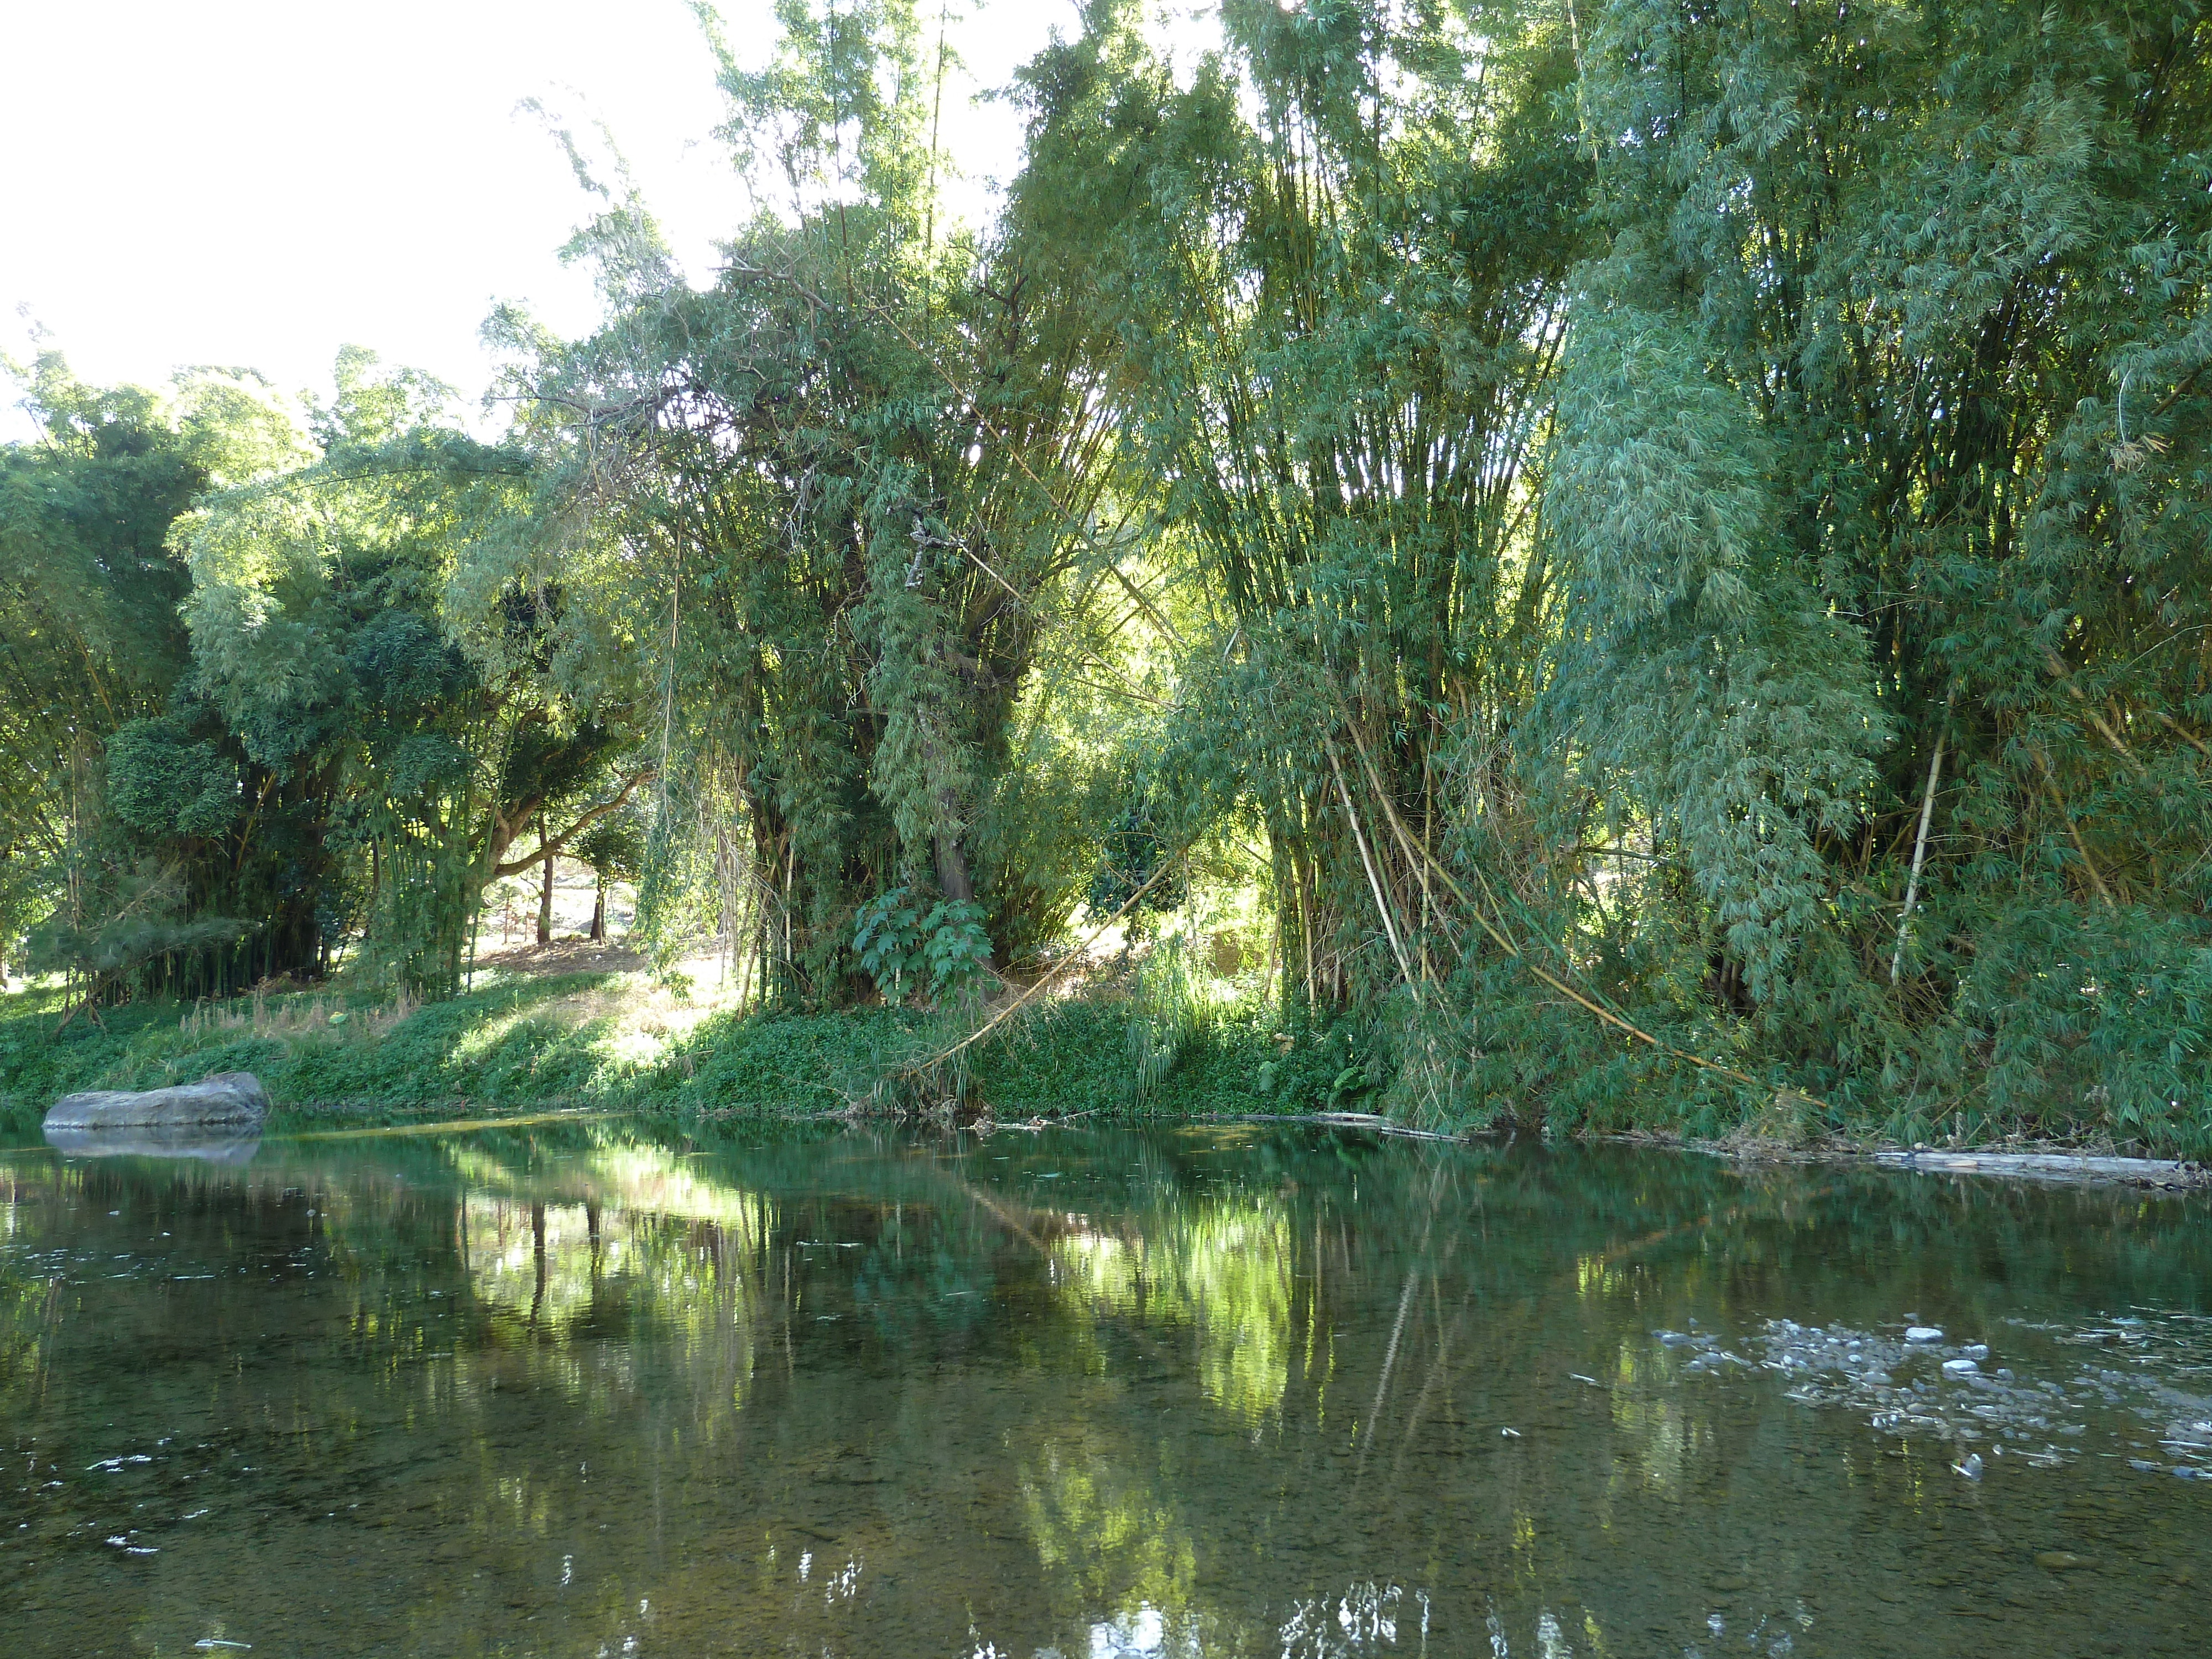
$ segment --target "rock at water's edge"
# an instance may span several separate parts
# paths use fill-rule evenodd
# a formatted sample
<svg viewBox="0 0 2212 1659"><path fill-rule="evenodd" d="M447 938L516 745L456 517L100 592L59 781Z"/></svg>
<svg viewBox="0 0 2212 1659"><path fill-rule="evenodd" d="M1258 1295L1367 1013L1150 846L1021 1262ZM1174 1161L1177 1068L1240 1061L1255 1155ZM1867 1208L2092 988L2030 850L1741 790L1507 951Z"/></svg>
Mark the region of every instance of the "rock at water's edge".
<svg viewBox="0 0 2212 1659"><path fill-rule="evenodd" d="M270 1103L259 1080L251 1073L221 1073L196 1083L143 1091L96 1091L64 1096L47 1114L43 1127L48 1130L109 1130L216 1126L259 1127L267 1116Z"/></svg>

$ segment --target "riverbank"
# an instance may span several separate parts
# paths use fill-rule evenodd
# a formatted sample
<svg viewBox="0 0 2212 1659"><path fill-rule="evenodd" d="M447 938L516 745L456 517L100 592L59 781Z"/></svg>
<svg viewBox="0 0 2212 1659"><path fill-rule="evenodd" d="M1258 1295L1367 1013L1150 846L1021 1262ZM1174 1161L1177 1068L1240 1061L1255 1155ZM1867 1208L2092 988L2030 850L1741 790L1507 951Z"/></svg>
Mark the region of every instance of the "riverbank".
<svg viewBox="0 0 2212 1659"><path fill-rule="evenodd" d="M750 1016L718 1002L681 975L656 975L621 949L564 949L510 955L466 994L432 1005L385 1000L337 987L270 992L209 1005L134 1004L61 1024L66 1004L50 989L0 995L0 1128L33 1132L55 1098L83 1089L147 1089L228 1071L252 1071L268 1087L280 1127L449 1123L577 1110L802 1121L938 1105L927 1090L889 1091L885 1079L953 1041L964 1028L915 1011L879 1008L820 1015ZM1224 1008L1182 1034L1171 1064L1139 1093L1130 1005L1109 994L1046 1002L965 1057L965 1077L930 1074L939 1093L958 1083L967 1103L955 1116L984 1113L1000 1122L1133 1120L1310 1121L1437 1140L1515 1127L1513 1120L1415 1125L1368 1085L1377 1066L1350 1029L1287 1031L1257 1009ZM1682 1120L1662 1095L1638 1092L1614 1121L1575 1125L1577 1135L1673 1146L1747 1162L1868 1162L1936 1173L2198 1187L2212 1180L2201 1166L2127 1158L2138 1148L2041 1141L1902 1147L1875 1123L1821 1129L1770 1106L1729 1128Z"/></svg>
<svg viewBox="0 0 2212 1659"><path fill-rule="evenodd" d="M100 1026L80 1017L56 1031L65 1007L58 994L32 990L0 996L0 1123L32 1129L58 1096L82 1089L144 1089L230 1070L256 1073L283 1117L391 1121L559 1108L800 1118L882 1106L885 1074L940 1046L947 1028L927 1014L884 1008L812 1016L749 1017L695 998L680 984L636 968L489 974L473 992L439 1003L395 1002L331 988L264 994L214 1005L137 1004L105 1010ZM1207 1116L1267 1109L1263 1083L1284 1091L1309 1071L1324 1097L1340 1060L1325 1042L1292 1057L1260 1018L1226 1015L1188 1035L1170 1071L1141 1097L1132 1092L1127 1010L1114 1002L1073 1000L1046 1006L1004 1038L969 1055L969 1092L1002 1117Z"/></svg>

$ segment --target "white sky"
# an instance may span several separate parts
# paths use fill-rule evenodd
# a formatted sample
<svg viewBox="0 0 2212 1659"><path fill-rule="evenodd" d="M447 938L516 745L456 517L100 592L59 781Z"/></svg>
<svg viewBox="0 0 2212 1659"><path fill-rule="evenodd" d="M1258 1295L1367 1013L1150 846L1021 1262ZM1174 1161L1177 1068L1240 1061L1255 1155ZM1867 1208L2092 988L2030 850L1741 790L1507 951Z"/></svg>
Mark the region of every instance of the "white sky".
<svg viewBox="0 0 2212 1659"><path fill-rule="evenodd" d="M745 197L711 130L724 118L709 57L681 0L385 0L369 8L319 0L0 0L0 352L22 356L35 320L89 380L162 385L175 365L204 363L258 368L286 391L324 388L337 347L353 342L452 382L473 403L489 370L477 331L495 300L523 301L562 333L581 332L594 317L588 276L561 267L555 252L591 205L541 120L516 106L534 96L581 137L596 119L609 126L693 281L744 214ZM987 210L988 179L1015 167L1019 130L1008 107L972 101L1078 19L1073 0L952 0L951 41L968 65L967 85L946 88L945 143L967 178L959 199L972 219ZM742 54L764 55L774 36L769 0L720 0L729 38ZM28 425L12 407L0 414L0 439L25 435Z"/></svg>

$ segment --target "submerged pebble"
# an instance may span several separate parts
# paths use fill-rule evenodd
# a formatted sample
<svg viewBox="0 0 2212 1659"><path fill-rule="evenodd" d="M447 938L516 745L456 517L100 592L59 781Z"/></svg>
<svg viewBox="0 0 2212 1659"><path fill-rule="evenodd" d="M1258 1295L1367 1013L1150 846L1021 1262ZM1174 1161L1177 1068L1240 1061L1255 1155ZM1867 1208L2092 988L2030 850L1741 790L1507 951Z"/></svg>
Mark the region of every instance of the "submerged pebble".
<svg viewBox="0 0 2212 1659"><path fill-rule="evenodd" d="M1940 1328L1913 1324L1897 1335L1771 1319L1744 1345L1751 1358L1726 1347L1716 1334L1654 1331L1659 1343L1682 1354L1683 1377L1724 1375L1730 1365L1779 1375L1790 1398L1814 1407L1839 1407L1862 1414L1873 1428L1902 1437L1948 1441L1956 1457L1977 1443L2015 1455L2034 1468L2050 1468L2081 1455L2073 1440L2087 1432L2087 1417L2105 1407L2128 1407L2157 1431L2171 1455L2205 1453L2192 1464L2130 1462L2140 1470L2212 1481L2212 1400L2173 1385L2185 1375L2197 1375L2209 1354L2192 1328L2182 1333L2171 1357L2182 1371L2094 1368L2066 1379L2015 1376L2012 1366L1985 1373L1986 1342L1944 1346ZM1950 1465L1969 1479L1979 1479L1980 1460L1968 1455Z"/></svg>

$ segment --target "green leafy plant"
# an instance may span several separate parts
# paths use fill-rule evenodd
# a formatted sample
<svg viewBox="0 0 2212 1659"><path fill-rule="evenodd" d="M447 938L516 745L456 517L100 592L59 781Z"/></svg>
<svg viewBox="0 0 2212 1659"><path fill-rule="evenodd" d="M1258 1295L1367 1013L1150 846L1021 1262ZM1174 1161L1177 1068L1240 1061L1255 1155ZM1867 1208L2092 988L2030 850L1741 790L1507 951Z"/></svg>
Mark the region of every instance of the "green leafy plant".
<svg viewBox="0 0 2212 1659"><path fill-rule="evenodd" d="M972 988L990 963L992 951L982 907L972 901L941 900L922 909L922 898L903 885L871 900L860 911L853 943L854 951L884 1000L894 1003L915 994L942 1002L958 999Z"/></svg>
<svg viewBox="0 0 2212 1659"><path fill-rule="evenodd" d="M973 988L989 965L992 952L981 906L972 901L947 900L934 905L922 924L922 953L933 994L940 1001L958 999Z"/></svg>
<svg viewBox="0 0 2212 1659"><path fill-rule="evenodd" d="M1155 1098L1206 1022L1189 972L1188 942L1179 933L1164 939L1142 959L1133 976L1128 1040L1132 1093L1139 1104Z"/></svg>
<svg viewBox="0 0 2212 1659"><path fill-rule="evenodd" d="M852 945L862 966L885 1001L895 1002L904 997L909 979L918 980L923 966L920 951L921 915L910 890L902 886L878 896L861 908Z"/></svg>

